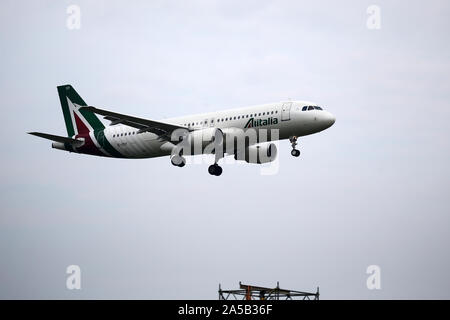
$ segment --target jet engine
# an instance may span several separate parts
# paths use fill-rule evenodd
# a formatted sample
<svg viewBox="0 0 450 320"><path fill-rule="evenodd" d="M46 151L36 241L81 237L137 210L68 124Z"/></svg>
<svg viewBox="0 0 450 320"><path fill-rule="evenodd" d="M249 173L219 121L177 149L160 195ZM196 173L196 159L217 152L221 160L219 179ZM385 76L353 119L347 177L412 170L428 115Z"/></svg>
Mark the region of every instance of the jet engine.
<svg viewBox="0 0 450 320"><path fill-rule="evenodd" d="M261 164L270 162L276 159L277 155L277 146L273 143L263 143L259 144L252 145L247 147L245 151L245 162L252 163Z"/></svg>
<svg viewBox="0 0 450 320"><path fill-rule="evenodd" d="M196 130L189 133L188 138L187 136L187 141L192 144L195 143L200 143L204 146L213 142L217 144L222 144L223 140L223 134L221 129L217 128L206 128L204 129Z"/></svg>

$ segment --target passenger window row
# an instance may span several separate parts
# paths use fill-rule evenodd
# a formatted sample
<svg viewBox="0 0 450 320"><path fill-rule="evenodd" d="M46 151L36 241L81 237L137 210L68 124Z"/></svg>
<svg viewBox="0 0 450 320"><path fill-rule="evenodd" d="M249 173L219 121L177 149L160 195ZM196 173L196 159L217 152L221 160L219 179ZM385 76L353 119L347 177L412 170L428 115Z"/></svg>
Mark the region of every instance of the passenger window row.
<svg viewBox="0 0 450 320"><path fill-rule="evenodd" d="M113 134L113 138L124 136L130 135L134 135L137 133L135 132L127 132L125 133L117 134Z"/></svg>
<svg viewBox="0 0 450 320"><path fill-rule="evenodd" d="M278 111L276 110L274 111L263 112L252 114L242 115L231 117L219 118L218 117L217 122L223 122L227 121L236 120L247 118L262 116L269 115L273 115L278 113ZM201 125L205 122L201 121L199 122L185 123L184 126L190 127L196 125ZM215 122L213 121L215 120L211 120L211 123Z"/></svg>

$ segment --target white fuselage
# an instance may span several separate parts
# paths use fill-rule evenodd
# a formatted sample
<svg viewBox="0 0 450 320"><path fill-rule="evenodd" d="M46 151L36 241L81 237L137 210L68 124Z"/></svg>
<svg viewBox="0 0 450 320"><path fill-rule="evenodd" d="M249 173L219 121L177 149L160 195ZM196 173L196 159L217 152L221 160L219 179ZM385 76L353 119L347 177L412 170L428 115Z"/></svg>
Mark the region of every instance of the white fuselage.
<svg viewBox="0 0 450 320"><path fill-rule="evenodd" d="M316 133L326 129L334 123L335 117L327 111L316 109L303 111L304 107L317 107L317 104L304 101L288 101L240 108L208 113L165 119L160 121L188 128L192 131L210 127L223 129L230 128L238 128L246 130L250 127L256 129L278 129L280 140L289 138L293 136L298 137ZM169 155L170 151L162 146L168 141L161 139L158 135L149 132L138 133L136 128L119 124L104 128L104 134L111 145L127 158L149 158Z"/></svg>

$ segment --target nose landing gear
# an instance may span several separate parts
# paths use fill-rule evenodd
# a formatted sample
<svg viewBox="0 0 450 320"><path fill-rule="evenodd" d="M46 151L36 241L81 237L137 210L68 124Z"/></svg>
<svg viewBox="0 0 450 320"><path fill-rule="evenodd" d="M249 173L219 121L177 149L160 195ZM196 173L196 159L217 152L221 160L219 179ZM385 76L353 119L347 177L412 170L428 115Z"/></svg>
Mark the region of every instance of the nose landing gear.
<svg viewBox="0 0 450 320"><path fill-rule="evenodd" d="M300 156L300 152L297 148L296 150L297 141L297 137L295 136L291 136L289 139L291 143L292 148L291 155L295 157L296 157Z"/></svg>

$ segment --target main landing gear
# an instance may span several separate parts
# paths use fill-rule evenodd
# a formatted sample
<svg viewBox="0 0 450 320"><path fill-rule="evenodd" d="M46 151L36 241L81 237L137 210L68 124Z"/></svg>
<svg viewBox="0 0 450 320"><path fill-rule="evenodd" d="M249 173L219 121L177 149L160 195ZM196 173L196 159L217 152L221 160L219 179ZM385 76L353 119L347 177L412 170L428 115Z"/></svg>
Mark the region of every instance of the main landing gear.
<svg viewBox="0 0 450 320"><path fill-rule="evenodd" d="M174 166L183 167L184 167L186 163L186 159L182 156L178 155L176 155L171 158L171 162Z"/></svg>
<svg viewBox="0 0 450 320"><path fill-rule="evenodd" d="M209 166L208 170L209 174L217 176L220 176L222 173L222 168L216 163L214 164Z"/></svg>
<svg viewBox="0 0 450 320"><path fill-rule="evenodd" d="M223 170L221 169L223 168L218 165L218 161L222 158L223 158L223 151L221 151L223 147L221 142L218 147L216 144L214 151L213 152L215 159L214 164L210 165L208 168L208 170L209 174L217 176L219 176L221 175ZM218 151L218 152L215 151L219 150Z"/></svg>
<svg viewBox="0 0 450 320"><path fill-rule="evenodd" d="M300 156L300 152L297 148L296 150L297 141L297 137L295 136L290 137L289 139L291 143L292 148L293 148L291 152L291 155L295 157L299 157Z"/></svg>

